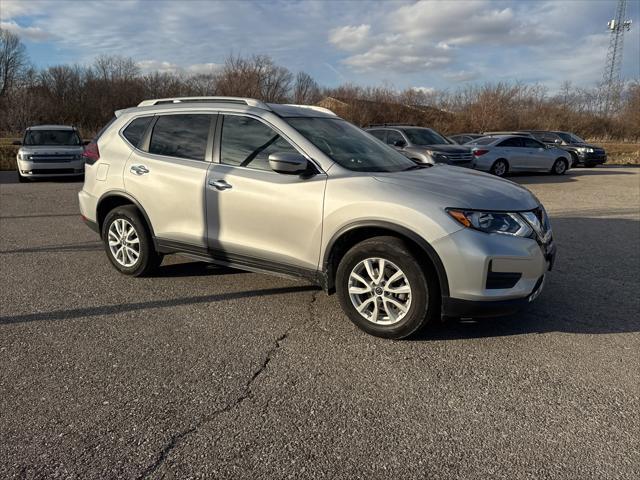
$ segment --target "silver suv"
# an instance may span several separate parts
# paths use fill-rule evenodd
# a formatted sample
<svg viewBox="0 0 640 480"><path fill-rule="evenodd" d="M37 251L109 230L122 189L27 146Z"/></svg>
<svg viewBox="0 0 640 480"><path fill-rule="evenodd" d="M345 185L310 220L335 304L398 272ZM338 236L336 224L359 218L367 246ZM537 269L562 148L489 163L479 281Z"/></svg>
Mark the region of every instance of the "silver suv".
<svg viewBox="0 0 640 480"><path fill-rule="evenodd" d="M22 141L16 141L12 143L20 146L17 156L18 177L20 182L25 182L35 178L49 178L59 176L79 176L84 174L83 143L76 127L60 125L42 125L27 128Z"/></svg>
<svg viewBox="0 0 640 480"><path fill-rule="evenodd" d="M471 317L509 313L538 297L555 252L548 218L540 202L525 188L480 172L443 165L421 166L329 111L318 107L268 104L253 99L221 97L146 100L137 107L116 112L116 116L86 149L85 185L79 195L81 213L88 225L101 235L109 261L122 273L134 276L147 274L160 265L164 254L179 253L214 263L248 270L302 278L319 285L329 293L336 292L342 307L353 322L370 334L390 338L406 337L427 323L444 316Z"/></svg>

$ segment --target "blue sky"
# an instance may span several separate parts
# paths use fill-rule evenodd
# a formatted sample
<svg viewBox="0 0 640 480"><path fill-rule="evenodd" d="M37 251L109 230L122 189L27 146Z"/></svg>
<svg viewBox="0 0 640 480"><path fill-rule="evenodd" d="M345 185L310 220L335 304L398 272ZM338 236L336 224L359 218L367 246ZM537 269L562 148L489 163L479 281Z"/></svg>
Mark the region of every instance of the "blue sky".
<svg viewBox="0 0 640 480"><path fill-rule="evenodd" d="M456 88L465 84L507 80L542 83L554 91L566 79L580 86L594 86L601 77L609 39L605 24L615 14L616 0L497 1L367 1L294 1L108 0L0 0L0 19L2 26L21 35L33 64L41 67L64 63L88 64L99 54L118 54L132 57L145 71L158 70L193 72L214 71L229 54L245 55L266 54L293 71L303 70L314 76L321 85L332 86L347 82L369 85L383 84L397 88ZM628 79L640 77L640 0L630 0L627 15L635 23L625 38L623 77Z"/></svg>

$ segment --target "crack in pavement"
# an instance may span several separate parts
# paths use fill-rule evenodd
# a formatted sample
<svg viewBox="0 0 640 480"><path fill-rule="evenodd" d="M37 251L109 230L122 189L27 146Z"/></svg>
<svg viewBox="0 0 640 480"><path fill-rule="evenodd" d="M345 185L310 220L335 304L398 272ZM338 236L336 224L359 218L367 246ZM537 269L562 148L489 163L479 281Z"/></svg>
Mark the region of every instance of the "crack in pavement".
<svg viewBox="0 0 640 480"><path fill-rule="evenodd" d="M271 348L268 350L262 363L253 373L249 379L245 384L241 395L237 397L234 401L217 410L194 425L187 429L172 435L169 441L160 452L156 461L147 467L136 479L141 480L149 477L159 470L163 465L172 451L177 447L179 442L184 438L195 432L200 428L214 420L217 416L230 411L239 406L247 400L253 397L252 385L268 367L276 351L280 349L283 341L287 339L291 332L298 326L301 328L309 323L313 318L313 306L316 301L318 293L322 290L313 291L309 305L308 314L310 318L301 325L292 325L281 335L277 338Z"/></svg>

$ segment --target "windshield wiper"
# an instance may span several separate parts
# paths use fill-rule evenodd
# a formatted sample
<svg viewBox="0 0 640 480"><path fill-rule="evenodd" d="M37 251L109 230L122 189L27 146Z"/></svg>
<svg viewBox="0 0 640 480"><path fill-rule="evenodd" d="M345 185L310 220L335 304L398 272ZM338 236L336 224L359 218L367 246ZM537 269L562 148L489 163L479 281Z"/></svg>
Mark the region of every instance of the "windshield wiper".
<svg viewBox="0 0 640 480"><path fill-rule="evenodd" d="M428 168L432 166L431 164L417 164L410 166L402 171L406 171L418 169Z"/></svg>

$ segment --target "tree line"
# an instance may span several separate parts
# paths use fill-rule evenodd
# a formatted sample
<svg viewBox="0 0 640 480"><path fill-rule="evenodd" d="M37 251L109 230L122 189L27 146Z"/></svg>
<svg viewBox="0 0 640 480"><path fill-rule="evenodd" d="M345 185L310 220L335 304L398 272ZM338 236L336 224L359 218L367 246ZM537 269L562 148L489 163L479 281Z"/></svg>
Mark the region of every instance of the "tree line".
<svg viewBox="0 0 640 480"><path fill-rule="evenodd" d="M621 109L606 117L598 112L600 98L598 89L579 88L566 81L558 92L552 94L543 85L505 82L463 86L454 90L407 89L399 91L389 87L367 87L351 84L330 88L321 86L306 72L295 73L263 54L247 57L229 56L221 67L213 73L159 72L144 73L133 59L120 56L100 56L90 65L60 65L39 69L31 66L24 46L16 34L0 28L0 131L5 135L18 133L30 125L47 123L76 125L86 137L97 131L112 118L114 110L135 106L143 99L169 97L215 95L253 97L267 102L307 104L319 104L336 110L339 115L359 125L389 122L430 126L446 134L503 130L530 129L568 130L589 138L639 141L640 135L640 83L636 80L625 84Z"/></svg>

